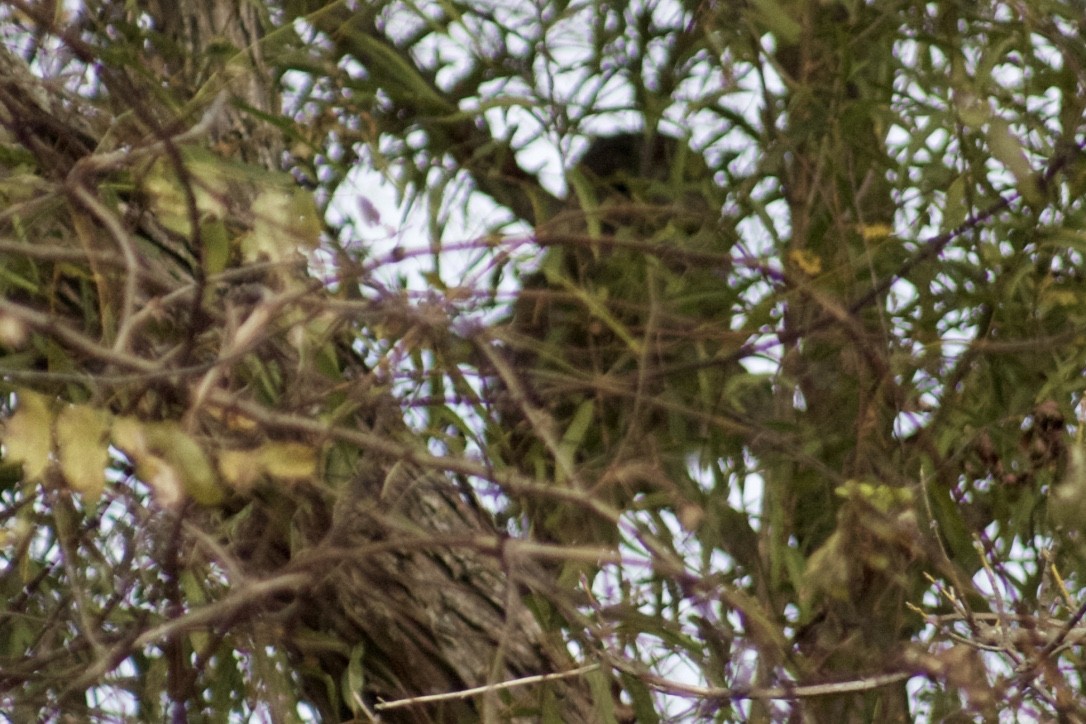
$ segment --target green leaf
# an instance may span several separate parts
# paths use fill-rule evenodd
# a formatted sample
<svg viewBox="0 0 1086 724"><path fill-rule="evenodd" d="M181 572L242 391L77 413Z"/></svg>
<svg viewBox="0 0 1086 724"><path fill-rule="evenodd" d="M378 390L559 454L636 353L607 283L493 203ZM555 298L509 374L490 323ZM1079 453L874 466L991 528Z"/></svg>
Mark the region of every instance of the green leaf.
<svg viewBox="0 0 1086 724"><path fill-rule="evenodd" d="M245 450L223 450L218 455L218 467L224 481L233 488L243 491L249 489L261 478L265 476L281 481L287 481L311 479L317 475L318 461L317 449L312 446L296 442L282 442L274 441L265 443L256 448Z"/></svg>
<svg viewBox="0 0 1086 724"><path fill-rule="evenodd" d="M199 444L175 423L167 422L154 425L150 430L151 445L154 450L160 451L164 459L178 471L186 492L198 503L206 505L218 505L224 498L224 491L207 456Z"/></svg>
<svg viewBox="0 0 1086 724"><path fill-rule="evenodd" d="M218 453L217 460L218 468L226 484L239 491L244 492L252 489L259 480L262 472L255 463L253 450L223 450Z"/></svg>
<svg viewBox="0 0 1086 724"><path fill-rule="evenodd" d="M406 59L399 51L377 38L367 33L355 32L350 35L351 40L358 45L370 71L383 79L383 84L388 90L412 105L419 105L423 113L438 115L454 114L457 109L445 96L439 93L420 73L417 67Z"/></svg>
<svg viewBox="0 0 1086 724"><path fill-rule="evenodd" d="M254 219L252 232L243 237L241 244L243 258L249 262L268 260L275 262L288 260L297 255L302 248L311 249L316 247L321 229L320 216L311 194L302 190L272 186L261 191L252 204Z"/></svg>
<svg viewBox="0 0 1086 724"><path fill-rule="evenodd" d="M359 705L361 701L361 695L364 690L365 682L365 672L363 662L365 651L364 644L360 643L352 648L342 684L341 696L353 714L361 714L363 709Z"/></svg>
<svg viewBox="0 0 1086 724"><path fill-rule="evenodd" d="M958 175L947 188L942 220L941 231L945 233L957 228L963 224L968 214L968 206L965 199L966 184L964 175Z"/></svg>
<svg viewBox="0 0 1086 724"><path fill-rule="evenodd" d="M655 724L661 721L655 710L655 705L650 690L640 678L624 672L621 675L624 690L629 694L632 700L632 708L638 724Z"/></svg>
<svg viewBox="0 0 1086 724"><path fill-rule="evenodd" d="M4 426L3 442L5 449L5 457L13 462L22 464L25 476L30 481L40 480L51 463L52 440L54 418L47 398L28 390L20 390L17 394L18 405L16 411Z"/></svg>
<svg viewBox="0 0 1086 724"><path fill-rule="evenodd" d="M595 405L593 399L581 402L564 434L560 443L560 453L563 459L559 465L559 470L566 470L573 469L577 450L581 449L585 439L585 435L592 425L595 418Z"/></svg>
<svg viewBox="0 0 1086 724"><path fill-rule="evenodd" d="M1044 204L1044 196L1037 178L1030 164L1020 141L1012 132L1009 124L1001 118L994 117L989 121L988 134L989 147L994 157L1008 169L1015 178L1018 191L1031 206L1039 206Z"/></svg>
<svg viewBox="0 0 1086 724"><path fill-rule="evenodd" d="M225 492L212 465L199 443L182 429L178 423L172 421L156 422L143 422L133 417L119 418L113 426L113 441L136 465L137 475L154 490L159 503L167 507L179 504L186 495L202 505L219 505L225 498Z"/></svg>
<svg viewBox="0 0 1086 724"><path fill-rule="evenodd" d="M602 724L618 724L614 712L613 698L611 690L611 680L609 676L605 676L602 671L597 669L586 674L595 705L596 720Z"/></svg>
<svg viewBox="0 0 1086 724"><path fill-rule="evenodd" d="M231 253L231 241L225 223L220 219L212 218L204 221L201 226L201 239L203 243L201 258L205 275L211 277L224 271L228 265Z"/></svg>
<svg viewBox="0 0 1086 724"><path fill-rule="evenodd" d="M803 583L804 598L808 601L819 600L822 596L841 601L848 600L850 593L850 554L844 547L844 537L838 529L816 550L811 554L804 572Z"/></svg>
<svg viewBox="0 0 1086 724"><path fill-rule="evenodd" d="M58 457L61 471L70 488L84 495L89 503L97 502L105 486L105 469L109 461L108 445L110 434L110 416L105 411L83 405L69 405L61 410L56 419L56 434Z"/></svg>
<svg viewBox="0 0 1086 724"><path fill-rule="evenodd" d="M185 237L191 237L193 230L193 210L190 204L190 194L198 221L207 218L224 219L229 211L225 200L229 198L229 188L227 180L220 167L224 162L209 154L196 154L187 150L185 157L185 178L183 182L171 160L161 158L153 164L144 180L144 188L156 213L156 219L165 227Z"/></svg>
<svg viewBox="0 0 1086 724"><path fill-rule="evenodd" d="M261 466L269 476L282 480L301 480L313 478L317 473L317 450L312 446L297 442L269 442L262 445L259 449L259 457Z"/></svg>
<svg viewBox="0 0 1086 724"><path fill-rule="evenodd" d="M784 45L797 43L802 31L802 26L794 19L783 5L775 0L752 0L752 4L756 18L764 25L767 30L776 36L780 44Z"/></svg>
<svg viewBox="0 0 1086 724"><path fill-rule="evenodd" d="M584 174L575 169L568 174L568 181L576 196L583 213L588 235L591 239L601 237L603 233L600 217L600 207L594 186Z"/></svg>
<svg viewBox="0 0 1086 724"><path fill-rule="evenodd" d="M1080 444L1075 444L1070 448L1065 476L1052 493L1049 508L1051 517L1056 526L1067 531L1083 531L1086 527L1086 449Z"/></svg>

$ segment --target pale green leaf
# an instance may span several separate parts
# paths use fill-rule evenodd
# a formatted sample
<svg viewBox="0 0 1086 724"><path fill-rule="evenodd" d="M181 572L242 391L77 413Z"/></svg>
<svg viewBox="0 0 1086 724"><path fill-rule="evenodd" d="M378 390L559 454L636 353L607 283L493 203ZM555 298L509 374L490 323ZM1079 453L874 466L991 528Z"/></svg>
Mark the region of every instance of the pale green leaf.
<svg viewBox="0 0 1086 724"><path fill-rule="evenodd" d="M13 462L22 463L26 478L33 481L41 479L50 464L54 418L46 397L27 390L22 390L17 393L18 402L16 410L4 427L3 441L7 458Z"/></svg>
<svg viewBox="0 0 1086 724"><path fill-rule="evenodd" d="M138 476L154 489L162 504L176 503L181 491L202 505L218 505L225 497L225 491L207 455L197 441L175 422L144 422L134 418L119 418L113 426L113 442L135 462Z"/></svg>
<svg viewBox="0 0 1086 724"><path fill-rule="evenodd" d="M70 405L60 410L56 420L56 438L60 469L70 488L86 496L88 502L96 502L105 487L105 469L109 461L108 444L110 433L110 417L105 411L84 405Z"/></svg>
<svg viewBox="0 0 1086 724"><path fill-rule="evenodd" d="M252 232L243 237L241 244L243 258L248 262L267 260L275 262L289 260L299 254L299 249L313 249L318 241L320 230L319 215L311 195L301 190L294 190L273 186L263 190L252 203L254 222Z"/></svg>
<svg viewBox="0 0 1086 724"><path fill-rule="evenodd" d="M158 221L167 228L185 237L191 236L193 229L193 201L197 220L212 218L223 219L228 211L226 200L230 197L226 177L219 167L219 161L214 156L204 155L197 159L186 158L184 182L178 175L172 160L161 159L153 164L144 180L144 189L150 200Z"/></svg>
<svg viewBox="0 0 1086 724"><path fill-rule="evenodd" d="M362 701L361 695L364 690L365 682L365 669L364 665L365 653L364 644L360 643L352 648L347 668L344 673L344 680L342 684L342 696L349 709L356 714L362 711L358 704Z"/></svg>
<svg viewBox="0 0 1086 724"><path fill-rule="evenodd" d="M218 477L206 454L199 444L176 423L165 422L156 424L151 428L149 438L152 450L162 456L179 474L186 493L198 503L205 505L215 505L221 503L224 498L224 491L219 482Z"/></svg>
<svg viewBox="0 0 1086 724"><path fill-rule="evenodd" d="M258 450L261 468L270 476L282 480L301 480L313 478L317 472L317 452L314 447L296 442L269 442L262 445Z"/></svg>
<svg viewBox="0 0 1086 724"><path fill-rule="evenodd" d="M809 557L803 579L803 597L808 601L818 600L823 596L836 600L848 600L850 577L850 553L843 547L844 539L840 531L836 531Z"/></svg>
<svg viewBox="0 0 1086 724"><path fill-rule="evenodd" d="M217 461L219 470L225 483L236 490L243 491L250 490L260 478L261 472L253 450L224 450L219 452Z"/></svg>

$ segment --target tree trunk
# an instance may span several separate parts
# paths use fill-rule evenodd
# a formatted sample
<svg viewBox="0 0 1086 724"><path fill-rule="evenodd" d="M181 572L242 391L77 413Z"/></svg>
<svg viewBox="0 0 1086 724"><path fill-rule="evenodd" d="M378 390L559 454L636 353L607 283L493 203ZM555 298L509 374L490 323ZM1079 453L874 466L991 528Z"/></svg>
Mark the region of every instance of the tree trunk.
<svg viewBox="0 0 1086 724"><path fill-rule="evenodd" d="M904 507L882 512L847 483L853 481L894 488L904 484L891 462L894 458L893 424L897 403L888 363L892 336L876 304L854 313L850 308L871 286L879 250L890 238L894 209L881 124L869 109L890 107L891 81L879 64L893 57L889 47L873 52L863 44L893 35L883 31L884 17L858 10L854 18L841 6L806 1L798 40L778 50L778 59L790 78L784 142L791 152L781 181L790 210L791 240L788 255L792 288L785 320L785 338L789 343L782 370L801 396L801 406L778 411L818 443L818 470L800 462L776 471L768 486L766 507L775 520L780 551L793 535L807 560L809 616L797 639L805 658L805 677L814 682L881 672L892 666L908 636L904 602L909 589L901 577L916 555ZM866 693L816 698L805 705L812 722L906 721L909 713L903 684Z"/></svg>

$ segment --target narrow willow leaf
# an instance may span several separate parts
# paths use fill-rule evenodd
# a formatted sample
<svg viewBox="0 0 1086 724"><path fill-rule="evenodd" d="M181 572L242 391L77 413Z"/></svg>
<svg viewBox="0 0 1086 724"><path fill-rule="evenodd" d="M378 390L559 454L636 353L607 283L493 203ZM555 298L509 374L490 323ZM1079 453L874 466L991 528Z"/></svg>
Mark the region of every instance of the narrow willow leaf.
<svg viewBox="0 0 1086 724"><path fill-rule="evenodd" d="M589 399L580 404L562 438L559 451L563 459L560 463L559 469L563 470L572 469L577 452L584 445L585 437L595 418L595 406L593 400Z"/></svg>
<svg viewBox="0 0 1086 724"><path fill-rule="evenodd" d="M231 251L231 241L225 223L219 218L209 218L201 226L201 240L203 244L201 258L205 274L209 277L224 272L229 262Z"/></svg>
<svg viewBox="0 0 1086 724"><path fill-rule="evenodd" d="M941 231L945 233L957 228L963 224L967 217L968 207L965 197L965 175L958 175L947 188L943 213Z"/></svg>
<svg viewBox="0 0 1086 724"><path fill-rule="evenodd" d="M250 490L263 476L283 482L314 478L317 473L317 450L311 446L296 442L268 442L254 449L242 450L223 450L218 455L218 467L224 482L231 487L241 491Z"/></svg>
<svg viewBox="0 0 1086 724"><path fill-rule="evenodd" d="M1044 203L1044 195L1019 139L1013 134L1008 123L1000 118L994 117L989 121L988 134L989 147L993 156L1009 170L1015 179L1018 191L1029 204L1037 206Z"/></svg>
<svg viewBox="0 0 1086 724"><path fill-rule="evenodd" d="M317 450L311 446L296 442L267 442L258 449L259 458L262 469L271 477L282 480L302 480L314 477L317 472Z"/></svg>
<svg viewBox="0 0 1086 724"><path fill-rule="evenodd" d="M136 466L136 475L149 486L153 492L156 502L164 508L177 508L185 499L185 487L179 470L164 459L149 452L138 459Z"/></svg>
<svg viewBox="0 0 1086 724"><path fill-rule="evenodd" d="M817 254L805 249L797 249L789 252L789 260L805 274L812 277L819 275L822 271L822 260Z"/></svg>
<svg viewBox="0 0 1086 724"><path fill-rule="evenodd" d="M364 659L365 649L364 644L359 643L351 651L348 665L344 675L342 698L352 712L359 713L361 709L358 705L361 700L360 693L364 691L365 681Z"/></svg>
<svg viewBox="0 0 1086 724"><path fill-rule="evenodd" d="M601 670L590 671L586 676L594 698L597 721L608 724L617 724L617 719L614 710L614 700L610 691L611 684L609 677L605 676Z"/></svg>

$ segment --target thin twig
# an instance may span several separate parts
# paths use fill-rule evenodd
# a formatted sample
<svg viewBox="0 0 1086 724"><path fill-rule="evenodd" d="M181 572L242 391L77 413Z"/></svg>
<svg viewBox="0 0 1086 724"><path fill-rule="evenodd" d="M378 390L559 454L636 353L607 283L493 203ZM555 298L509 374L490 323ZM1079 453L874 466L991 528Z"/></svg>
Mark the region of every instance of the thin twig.
<svg viewBox="0 0 1086 724"><path fill-rule="evenodd" d="M112 349L114 353L122 354L128 349L128 341L131 336L131 320L135 312L139 275L139 261L133 241L114 214L101 203L88 189L83 181L76 176L73 170L68 187L74 198L106 228L121 251L125 267L123 288L122 307L117 333Z"/></svg>
<svg viewBox="0 0 1086 724"><path fill-rule="evenodd" d="M80 676L71 683L67 691L83 690L95 683L133 652L183 633L209 627L227 618L241 608L258 605L267 598L285 591L297 590L311 583L314 577L305 573L291 573L234 587L228 595L220 601L192 610L187 614L152 627L132 639L123 641L107 650Z"/></svg>
<svg viewBox="0 0 1086 724"><path fill-rule="evenodd" d="M817 684L760 688L703 687L667 679L643 671L631 672L646 685L659 691L701 699L714 700L792 700L804 698L862 692L880 688L910 679L917 673L909 671L900 671L874 675L857 679ZM615 665L621 666L621 662L615 661Z"/></svg>
<svg viewBox="0 0 1086 724"><path fill-rule="evenodd" d="M510 364L487 339L476 339L476 347L497 373L514 405L522 412L535 434L544 444L552 458L561 476L568 480L578 489L588 489L570 463L569 456L563 453L560 442L556 433L557 426L553 418L543 409L533 403L527 390Z"/></svg>
<svg viewBox="0 0 1086 724"><path fill-rule="evenodd" d="M574 677L599 669L599 664L590 664L569 671L525 677L495 684L471 688L455 692L419 696L387 702L382 702L375 705L374 710L383 711L404 707L436 702L469 698L477 695L524 686Z"/></svg>
<svg viewBox="0 0 1086 724"><path fill-rule="evenodd" d="M1007 616L1007 607L1003 597L1001 581L997 577L988 560L984 546L978 537L974 536L973 544L992 589L992 595L995 599L996 609L999 618L997 626L1004 645L1009 648L1008 638L1009 622Z"/></svg>
<svg viewBox="0 0 1086 724"><path fill-rule="evenodd" d="M123 148L110 152L100 152L80 159L75 165L71 173L77 178L82 178L84 174L95 174L116 168L130 165L132 161L143 157L159 155L172 145L177 145L201 138L210 133L225 107L228 95L225 90L219 93L205 111L200 120L189 129L170 137L141 146Z"/></svg>

